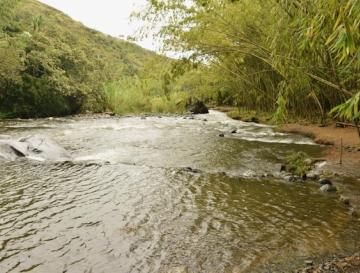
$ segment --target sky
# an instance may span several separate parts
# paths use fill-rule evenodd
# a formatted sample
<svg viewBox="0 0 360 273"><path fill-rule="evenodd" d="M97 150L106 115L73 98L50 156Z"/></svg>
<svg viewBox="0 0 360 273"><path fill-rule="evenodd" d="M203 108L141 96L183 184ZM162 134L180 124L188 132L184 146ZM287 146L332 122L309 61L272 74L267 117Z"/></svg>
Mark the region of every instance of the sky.
<svg viewBox="0 0 360 273"><path fill-rule="evenodd" d="M130 16L133 11L137 11L146 5L147 0L39 0L42 2L62 11L74 19L83 23L84 25L115 37L124 36L122 37L133 36L136 30L141 26L141 22L130 22ZM141 46L155 51L159 48L159 44L155 42L150 38L137 42Z"/></svg>

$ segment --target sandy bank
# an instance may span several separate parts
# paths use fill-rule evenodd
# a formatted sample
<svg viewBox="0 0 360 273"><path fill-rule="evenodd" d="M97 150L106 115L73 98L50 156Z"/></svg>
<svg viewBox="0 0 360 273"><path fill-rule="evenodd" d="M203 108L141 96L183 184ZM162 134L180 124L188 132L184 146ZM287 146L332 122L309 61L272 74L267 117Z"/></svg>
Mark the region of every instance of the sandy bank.
<svg viewBox="0 0 360 273"><path fill-rule="evenodd" d="M360 176L360 140L356 128L351 127L339 128L334 124L326 127L320 127L316 125L285 124L278 128L280 131L288 133L293 133L305 135L312 137L316 143L326 145L328 148L323 156L333 168L341 170L353 175Z"/></svg>

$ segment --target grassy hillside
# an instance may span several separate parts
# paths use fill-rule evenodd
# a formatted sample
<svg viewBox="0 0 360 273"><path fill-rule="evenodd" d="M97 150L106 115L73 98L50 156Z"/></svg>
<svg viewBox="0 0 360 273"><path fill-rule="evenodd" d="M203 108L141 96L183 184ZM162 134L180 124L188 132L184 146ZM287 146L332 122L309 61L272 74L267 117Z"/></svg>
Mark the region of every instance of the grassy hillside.
<svg viewBox="0 0 360 273"><path fill-rule="evenodd" d="M122 100L118 93L123 91L124 86L140 88L146 84L146 92L161 93L164 88L164 72L169 66L170 60L129 42L108 36L86 27L80 23L73 20L65 14L35 0L0 0L0 66L0 116L36 117L72 114L88 110L93 111L102 111L109 107L115 108L119 106L119 102L115 103L109 99Z"/></svg>

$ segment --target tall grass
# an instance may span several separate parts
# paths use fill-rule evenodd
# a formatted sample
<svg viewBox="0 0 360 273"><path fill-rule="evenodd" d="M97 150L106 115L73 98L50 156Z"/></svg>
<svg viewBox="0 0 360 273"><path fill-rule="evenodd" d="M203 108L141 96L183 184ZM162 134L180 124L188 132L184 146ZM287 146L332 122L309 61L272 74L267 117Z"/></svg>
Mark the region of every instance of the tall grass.
<svg viewBox="0 0 360 273"><path fill-rule="evenodd" d="M148 80L141 80L137 78L132 78L130 79L126 78L116 82L107 83L105 86L105 91L107 95L108 104L108 108L114 112L119 114L134 113L181 113L185 112L188 95L187 93L179 91L173 91L165 95L165 94L160 86L158 81Z"/></svg>

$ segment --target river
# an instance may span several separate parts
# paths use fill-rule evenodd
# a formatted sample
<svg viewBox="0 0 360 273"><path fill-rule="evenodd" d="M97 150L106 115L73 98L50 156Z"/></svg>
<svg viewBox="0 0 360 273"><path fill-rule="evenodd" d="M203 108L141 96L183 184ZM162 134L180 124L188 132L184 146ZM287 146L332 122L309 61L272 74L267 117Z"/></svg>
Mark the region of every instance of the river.
<svg viewBox="0 0 360 273"><path fill-rule="evenodd" d="M190 120L180 116L166 117L75 117L33 120L1 121L0 136L15 138L38 134L50 137L68 150L75 159L71 162L45 162L25 160L0 163L0 272L121 272L166 272L173 267L184 266L190 273L255 272L285 272L303 265L305 260L317 257L327 257L335 253L351 253L357 249L360 236L360 224L349 216L348 209L331 194L322 194L314 183L289 183L279 175L279 164L284 156L291 151L304 151L311 155L319 155L324 149L305 137L278 133L269 126L233 121L220 112L211 111L209 115L200 115ZM238 133L230 134L235 128ZM226 137L218 137L223 132Z"/></svg>

